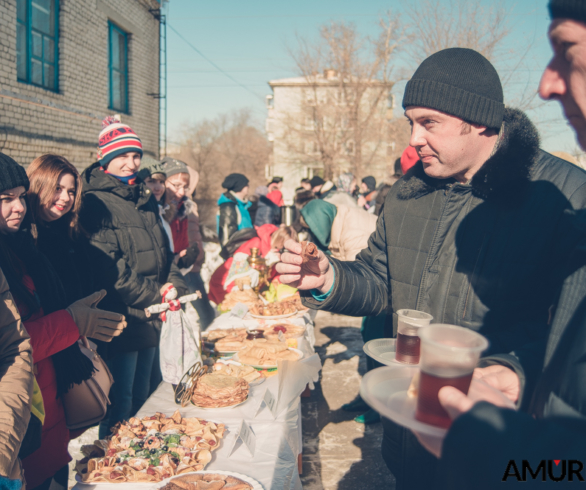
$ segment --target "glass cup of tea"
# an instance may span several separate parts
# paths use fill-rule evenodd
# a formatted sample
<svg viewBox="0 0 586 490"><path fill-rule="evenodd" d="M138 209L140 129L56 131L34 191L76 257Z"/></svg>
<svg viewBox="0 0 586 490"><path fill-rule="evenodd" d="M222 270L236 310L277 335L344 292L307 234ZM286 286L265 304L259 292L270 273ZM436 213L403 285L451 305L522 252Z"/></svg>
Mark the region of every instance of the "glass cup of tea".
<svg viewBox="0 0 586 490"><path fill-rule="evenodd" d="M487 339L475 331L457 326L442 324L434 324L419 330L419 336L421 340L421 358L417 405L415 417L418 421L445 428L449 428L451 420L448 414L441 405L438 398L438 391L445 386L453 386L467 395L472 378L474 369L477 365L480 355L488 346Z"/></svg>
<svg viewBox="0 0 586 490"><path fill-rule="evenodd" d="M420 339L418 335L418 330L422 327L428 326L433 319L430 314L416 310L407 309L397 310L398 320L398 328L396 344L396 352L395 357L396 361L407 364L418 364L420 357Z"/></svg>

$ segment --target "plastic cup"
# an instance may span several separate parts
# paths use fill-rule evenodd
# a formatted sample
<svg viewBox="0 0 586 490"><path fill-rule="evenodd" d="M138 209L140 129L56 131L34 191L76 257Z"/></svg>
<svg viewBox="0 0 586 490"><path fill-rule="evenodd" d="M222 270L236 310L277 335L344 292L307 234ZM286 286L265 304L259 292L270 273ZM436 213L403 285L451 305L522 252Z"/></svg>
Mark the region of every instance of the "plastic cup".
<svg viewBox="0 0 586 490"><path fill-rule="evenodd" d="M429 325L433 318L430 314L416 310L404 309L397 311L398 319L398 327L396 349L395 359L399 362L407 364L418 364L420 356L420 340L418 335L418 331L421 327L425 327Z"/></svg>
<svg viewBox="0 0 586 490"><path fill-rule="evenodd" d="M420 378L418 393L417 407L415 416L417 420L437 426L447 428L451 425L451 420L448 414L441 405L438 398L438 391L445 386L453 386L467 395L474 369L477 365L480 355L488 346L488 342L485 337L476 332L469 329L457 326L441 324L435 324L418 330L421 341Z"/></svg>

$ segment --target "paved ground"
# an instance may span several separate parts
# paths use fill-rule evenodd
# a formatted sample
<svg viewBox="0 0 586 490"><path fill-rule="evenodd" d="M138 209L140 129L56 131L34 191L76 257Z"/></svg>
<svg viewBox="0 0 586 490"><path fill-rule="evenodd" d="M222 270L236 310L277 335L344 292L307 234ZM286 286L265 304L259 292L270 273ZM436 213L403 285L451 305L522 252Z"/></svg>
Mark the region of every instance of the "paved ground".
<svg viewBox="0 0 586 490"><path fill-rule="evenodd" d="M310 398L302 399L303 421L303 470L302 481L305 490L335 490L377 488L394 489L394 479L382 459L380 452L382 428L380 423L368 426L356 423L352 419L359 413L349 413L340 409L342 405L353 400L358 393L361 376L366 370L362 339L359 330L361 319L320 312L316 318L316 350L322 359L323 367L321 378Z"/></svg>
<svg viewBox="0 0 586 490"><path fill-rule="evenodd" d="M302 398L304 448L302 481L305 490L336 490L377 488L394 489L394 480L380 456L382 429L380 423L366 427L353 421L353 417L359 413L347 413L339 408L345 403L352 401L358 393L361 376L365 371L365 361L359 328L361 319L320 312L316 318L316 350L322 359L323 367L320 380L310 398ZM79 450L82 444L91 444L97 437L97 426L70 443L70 452L74 461L81 458ZM72 461L70 487L74 485L73 462Z"/></svg>

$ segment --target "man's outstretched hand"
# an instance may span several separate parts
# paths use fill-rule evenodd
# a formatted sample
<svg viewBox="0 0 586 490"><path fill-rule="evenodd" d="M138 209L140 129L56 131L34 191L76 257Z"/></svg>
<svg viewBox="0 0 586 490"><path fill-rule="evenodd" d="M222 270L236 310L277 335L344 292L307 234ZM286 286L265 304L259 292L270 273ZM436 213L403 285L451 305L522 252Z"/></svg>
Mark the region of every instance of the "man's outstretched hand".
<svg viewBox="0 0 586 490"><path fill-rule="evenodd" d="M328 292L333 285L334 277L333 269L325 254L321 251L318 251L318 260L313 260L303 265L303 260L301 254L303 245L290 239L285 242L284 247L287 250L281 254L281 261L276 265L276 269L280 276L281 282L303 290L317 289L322 293Z"/></svg>

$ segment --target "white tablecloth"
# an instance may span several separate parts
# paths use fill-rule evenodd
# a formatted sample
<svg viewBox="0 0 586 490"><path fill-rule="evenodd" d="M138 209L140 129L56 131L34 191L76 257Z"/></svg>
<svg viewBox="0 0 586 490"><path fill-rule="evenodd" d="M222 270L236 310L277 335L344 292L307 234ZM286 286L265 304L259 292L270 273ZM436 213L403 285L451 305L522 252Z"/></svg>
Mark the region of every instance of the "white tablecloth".
<svg viewBox="0 0 586 490"><path fill-rule="evenodd" d="M262 384L252 387L248 400L238 407L222 409L201 409L191 406L182 409L174 403L172 385L163 382L137 414L137 417L149 416L159 411L169 416L178 408L183 417L196 417L225 424L228 430L219 448L213 452L213 458L205 470L224 470L238 472L256 479L262 484L265 490L298 490L302 489L298 471L298 456L301 451L301 415L299 397L307 385L317 380L321 367L321 363L316 353L298 362L285 362L279 365L279 374L265 380ZM250 425L256 436L256 446L254 458L250 454L247 448L240 442L232 455L230 456L242 419ZM266 407L255 417L267 387L279 399L276 420ZM152 488L157 485L143 484L116 484L114 488L122 490L135 490ZM103 488L103 484L94 485L76 484L74 490L85 490Z"/></svg>

